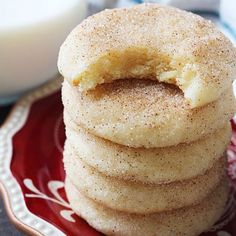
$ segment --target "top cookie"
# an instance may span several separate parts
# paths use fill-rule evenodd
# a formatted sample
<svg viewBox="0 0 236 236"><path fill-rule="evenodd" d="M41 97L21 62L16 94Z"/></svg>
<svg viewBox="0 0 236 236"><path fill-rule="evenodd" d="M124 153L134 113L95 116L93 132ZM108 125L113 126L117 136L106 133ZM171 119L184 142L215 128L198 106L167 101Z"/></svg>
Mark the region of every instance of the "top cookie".
<svg viewBox="0 0 236 236"><path fill-rule="evenodd" d="M211 22L191 13L171 7L154 4L142 4L131 8L115 9L103 11L86 19L72 31L63 44L60 50L58 64L59 70L68 81L75 86L79 86L81 90L87 90L95 88L99 84L123 78L145 78L156 79L160 81L175 84L184 92L184 96L192 107L198 107L215 100L229 87L236 72L236 50L231 43Z"/></svg>

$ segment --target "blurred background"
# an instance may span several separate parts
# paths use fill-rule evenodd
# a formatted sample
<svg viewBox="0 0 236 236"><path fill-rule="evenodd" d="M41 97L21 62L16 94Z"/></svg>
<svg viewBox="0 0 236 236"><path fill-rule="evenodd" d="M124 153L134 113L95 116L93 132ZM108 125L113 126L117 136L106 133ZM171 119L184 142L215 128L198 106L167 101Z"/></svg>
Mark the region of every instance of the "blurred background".
<svg viewBox="0 0 236 236"><path fill-rule="evenodd" d="M0 125L5 119L10 110L14 104L20 97L41 85L49 80L54 79L58 77L57 62L58 51L60 46L70 31L87 16L93 14L106 8L122 7L129 6L145 2L157 2L163 4L167 4L191 11L213 21L226 36L236 45L236 1L232 0L154 0L147 1L143 0L0 0ZM9 223L1 201L0 202L0 236L23 235L19 232Z"/></svg>

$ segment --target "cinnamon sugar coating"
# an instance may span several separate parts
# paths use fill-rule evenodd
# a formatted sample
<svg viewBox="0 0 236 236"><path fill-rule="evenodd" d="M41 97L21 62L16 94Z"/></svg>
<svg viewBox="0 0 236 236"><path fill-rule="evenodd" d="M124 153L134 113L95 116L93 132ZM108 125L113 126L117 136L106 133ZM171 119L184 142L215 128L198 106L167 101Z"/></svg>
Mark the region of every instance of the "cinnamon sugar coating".
<svg viewBox="0 0 236 236"><path fill-rule="evenodd" d="M210 229L211 227L219 218L223 214L228 195L228 185L225 181L221 182L217 188L197 205L167 212L150 214L144 215L130 214L123 212L113 210L104 206L80 193L67 177L65 184L65 187L68 198L72 208L77 214L83 218L93 227L106 235L113 236L161 236L197 236L201 233Z"/></svg>
<svg viewBox="0 0 236 236"><path fill-rule="evenodd" d="M72 31L63 44L60 50L58 64L59 69L62 75L72 84L79 87L82 91L93 89L99 84L110 82L114 80L126 78L148 78L165 82L175 84L184 92L184 95L191 107L198 107L218 99L225 90L229 88L236 73L236 50L228 39L210 22L197 15L181 10L172 7L155 4L143 4L130 8L106 10L89 17L85 20Z"/></svg>
<svg viewBox="0 0 236 236"><path fill-rule="evenodd" d="M114 81L110 83L97 86L95 90L84 92L79 91L78 88L72 86L65 80L62 88L62 98L65 109L76 124L81 126L88 130L93 134L116 143L132 147L143 147L147 148L173 146L182 143L188 143L199 139L213 133L227 124L235 111L235 100L231 86L221 96L218 100L198 108L192 109L184 97L182 91L175 86L150 80L125 79Z"/></svg>
<svg viewBox="0 0 236 236"><path fill-rule="evenodd" d="M96 169L83 162L80 157L75 154L68 143L66 143L64 153L64 162L66 174L67 176L78 189L83 194L108 207L118 211L141 214L157 213L164 211L177 209L183 207L197 204L204 198L213 191L225 175L226 160L225 156L216 161L213 166L200 176L182 181L173 182L166 184L148 184L124 180L107 176L101 173Z"/></svg>
<svg viewBox="0 0 236 236"><path fill-rule="evenodd" d="M225 150L229 143L231 136L231 128L229 123L221 129L218 130L214 133L202 139L194 141L195 142L175 146L160 148L133 148L117 144L93 135L84 129L78 126L72 121L66 112L64 115L64 120L66 127L67 142L69 143L75 154L75 159L77 155L86 163L105 175L124 180L131 180L137 182L156 184L186 180L203 174L214 165L214 163L224 155Z"/></svg>

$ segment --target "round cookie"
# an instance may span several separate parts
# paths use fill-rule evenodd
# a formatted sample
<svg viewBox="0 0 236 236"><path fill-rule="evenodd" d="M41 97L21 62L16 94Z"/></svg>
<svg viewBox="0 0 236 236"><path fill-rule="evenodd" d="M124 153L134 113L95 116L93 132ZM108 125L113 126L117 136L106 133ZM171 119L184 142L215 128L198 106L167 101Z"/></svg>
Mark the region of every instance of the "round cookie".
<svg viewBox="0 0 236 236"><path fill-rule="evenodd" d="M99 84L110 82L118 79L131 78L149 78L177 85L183 92L186 99L191 107L198 107L218 99L230 86L232 81L235 77L236 71L236 50L230 41L216 27L213 23L189 12L183 11L172 7L155 4L142 4L131 8L115 9L103 11L86 19L71 32L61 47L59 55L58 64L59 70L66 79L72 84L80 87L81 90L87 90L95 88Z"/></svg>
<svg viewBox="0 0 236 236"><path fill-rule="evenodd" d="M84 129L78 126L74 123L66 112L64 114L64 120L66 127L67 142L69 142L74 154L78 156L86 163L105 175L121 179L144 182L142 183L155 183L157 184L178 181L192 178L203 174L212 167L215 162L223 155L231 137L231 128L229 123L221 129L218 130L214 133L202 139L186 144L180 144L176 146L161 148L152 148L148 149L142 148L132 148L120 145L114 143L91 134Z"/></svg>
<svg viewBox="0 0 236 236"><path fill-rule="evenodd" d="M222 94L220 99L199 108L191 109L183 96L182 92L175 86L148 80L126 79L128 80L118 80L108 84L104 84L97 86L95 90L86 92L81 92L75 87L70 86L65 80L62 89L62 98L65 109L75 123L87 129L93 134L116 143L132 147L145 147L147 148L173 146L182 143L191 142L213 133L224 126L231 118L235 110L235 99L233 94L232 87L228 88L226 92Z"/></svg>
<svg viewBox="0 0 236 236"><path fill-rule="evenodd" d="M80 191L87 196L113 209L126 212L142 214L171 210L198 203L216 187L225 174L225 165L226 161L224 157L217 161L214 166L203 175L197 177L192 179L180 182L173 182L168 184L156 185L150 185L126 181L118 180L114 178L106 176L100 173L95 169L82 162L79 157L75 156L68 145L66 143L64 154L64 163L67 176Z"/></svg>
<svg viewBox="0 0 236 236"><path fill-rule="evenodd" d="M67 178L65 184L65 188L69 202L72 208L77 214L83 218L93 227L106 235L115 236L158 236L162 235L167 236L196 236L205 231L209 230L210 228L219 218L223 214L228 194L228 185L226 182L222 182L215 190L200 203L197 205L172 211L165 212L146 215L128 214L123 212L115 211L97 203L81 194Z"/></svg>

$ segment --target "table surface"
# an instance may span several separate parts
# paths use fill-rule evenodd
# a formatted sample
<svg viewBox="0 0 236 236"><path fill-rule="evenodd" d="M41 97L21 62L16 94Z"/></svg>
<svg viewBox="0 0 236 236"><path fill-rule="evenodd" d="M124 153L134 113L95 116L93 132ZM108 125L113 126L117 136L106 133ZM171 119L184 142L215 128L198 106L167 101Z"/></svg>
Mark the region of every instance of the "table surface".
<svg viewBox="0 0 236 236"><path fill-rule="evenodd" d="M0 236L21 236L26 235L21 232L19 232L9 220L9 218L8 218L5 210L3 201L0 195ZM4 121L5 119L9 112L10 112L11 106L7 106L3 107L0 107L0 126Z"/></svg>

